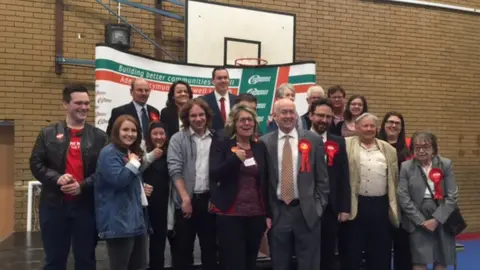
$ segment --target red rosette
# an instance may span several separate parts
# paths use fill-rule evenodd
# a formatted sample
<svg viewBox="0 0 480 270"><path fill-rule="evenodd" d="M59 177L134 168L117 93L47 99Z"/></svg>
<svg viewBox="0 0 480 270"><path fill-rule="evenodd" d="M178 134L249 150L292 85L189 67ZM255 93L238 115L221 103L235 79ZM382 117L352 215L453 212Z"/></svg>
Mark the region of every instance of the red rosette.
<svg viewBox="0 0 480 270"><path fill-rule="evenodd" d="M328 141L325 142L324 146L324 150L327 156L328 164L328 166L332 166L333 164L333 160L335 156L339 151L339 146L336 142L328 140Z"/></svg>
<svg viewBox="0 0 480 270"><path fill-rule="evenodd" d="M152 121L157 122L155 121L160 121L159 115L153 112L150 112L149 116L150 115L151 122Z"/></svg>
<svg viewBox="0 0 480 270"><path fill-rule="evenodd" d="M301 154L301 172L310 172L310 160L309 160L311 148L311 142L306 139L301 139L298 143L298 147Z"/></svg>
<svg viewBox="0 0 480 270"><path fill-rule="evenodd" d="M442 170L438 168L432 168L429 173L429 178L434 184L434 199L436 200L440 200L444 197L441 185L441 181L442 181L444 176Z"/></svg>

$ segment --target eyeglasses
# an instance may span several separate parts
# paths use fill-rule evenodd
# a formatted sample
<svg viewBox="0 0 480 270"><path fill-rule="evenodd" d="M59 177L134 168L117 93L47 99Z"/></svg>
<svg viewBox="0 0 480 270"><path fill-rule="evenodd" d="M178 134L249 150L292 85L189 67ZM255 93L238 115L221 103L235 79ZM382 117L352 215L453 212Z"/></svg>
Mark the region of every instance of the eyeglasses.
<svg viewBox="0 0 480 270"><path fill-rule="evenodd" d="M315 113L313 114L315 117L322 118L327 118L325 119L329 120L333 117L331 115L323 114Z"/></svg>
<svg viewBox="0 0 480 270"><path fill-rule="evenodd" d="M254 121L254 119L252 118L241 118L237 120L239 121L239 122L244 124L247 123L253 123Z"/></svg>
<svg viewBox="0 0 480 270"><path fill-rule="evenodd" d="M388 120L386 123L389 125L397 125L397 126L401 125L401 122L399 121Z"/></svg>

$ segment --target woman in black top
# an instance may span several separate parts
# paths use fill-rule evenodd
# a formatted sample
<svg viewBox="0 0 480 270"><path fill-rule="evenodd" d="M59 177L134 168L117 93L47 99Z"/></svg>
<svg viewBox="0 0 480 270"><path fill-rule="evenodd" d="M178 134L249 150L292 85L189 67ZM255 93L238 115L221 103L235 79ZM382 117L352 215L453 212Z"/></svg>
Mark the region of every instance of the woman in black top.
<svg viewBox="0 0 480 270"><path fill-rule="evenodd" d="M180 122L178 113L183 105L191 99L193 98L193 92L189 84L183 81L176 81L170 87L166 104L166 107L161 110L160 116L161 122L165 124L166 131L169 138L179 131L180 127Z"/></svg>
<svg viewBox="0 0 480 270"><path fill-rule="evenodd" d="M399 169L400 171L400 164L411 157L410 151L409 150L410 138L406 138L405 133L405 124L403 116L397 112L388 112L384 116L379 133L378 138L387 142L394 147L397 151Z"/></svg>
<svg viewBox="0 0 480 270"><path fill-rule="evenodd" d="M392 145L397 150L397 154L399 170L400 172L400 166L402 162L410 158L411 156L409 149L410 138L406 139L405 134L405 124L403 116L397 112L389 112L385 114L382 122L378 137ZM400 228L393 230L394 261L394 270L409 270L413 268L410 249L409 234L401 225Z"/></svg>
<svg viewBox="0 0 480 270"><path fill-rule="evenodd" d="M145 189L148 200L148 211L153 233L150 237L149 257L150 259L150 270L164 270L164 255L167 232L168 201L170 192L170 183L166 158L167 146L168 140L166 134L166 129L163 123L159 122L154 122L150 124L147 136L145 140L148 154L144 158L144 162L149 164L143 173L143 177L146 184Z"/></svg>

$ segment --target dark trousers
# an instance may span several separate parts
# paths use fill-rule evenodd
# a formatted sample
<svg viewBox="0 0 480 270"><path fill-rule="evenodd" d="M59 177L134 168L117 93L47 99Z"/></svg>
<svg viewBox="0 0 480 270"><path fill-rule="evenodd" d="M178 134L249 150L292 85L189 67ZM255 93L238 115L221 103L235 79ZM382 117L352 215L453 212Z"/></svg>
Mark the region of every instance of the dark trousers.
<svg viewBox="0 0 480 270"><path fill-rule="evenodd" d="M266 218L263 216L248 217L238 216L217 215L216 220L220 257L225 270L252 270L256 269L256 262L261 241L266 229Z"/></svg>
<svg viewBox="0 0 480 270"><path fill-rule="evenodd" d="M40 202L39 215L41 234L45 256L45 261L44 270L67 270L67 261L71 246L72 248L75 261L75 270L92 270L96 269L96 265L95 250L97 242L97 237L95 219L95 215L93 209L82 206L79 201L65 201L64 203L56 205Z"/></svg>
<svg viewBox="0 0 480 270"><path fill-rule="evenodd" d="M143 270L147 268L147 241L148 237L146 233L138 236L133 237L117 238L107 239L106 241L108 257L109 257L109 265L111 270Z"/></svg>
<svg viewBox="0 0 480 270"><path fill-rule="evenodd" d="M354 221L345 222L347 234L348 244L344 245L346 258L342 262L342 269L347 270L358 270L362 259L362 252L365 251L366 259L366 270L387 270L391 269L392 226L389 219L389 203L388 196L374 197L370 197L358 196L358 212Z"/></svg>
<svg viewBox="0 0 480 270"><path fill-rule="evenodd" d="M413 267L411 254L410 249L410 242L409 240L410 234L401 227L399 228L393 228L393 238L394 260L394 270L409 270Z"/></svg>
<svg viewBox="0 0 480 270"><path fill-rule="evenodd" d="M208 212L208 204L210 196L207 194L202 194L200 195L193 195L191 200L193 213L189 219L185 218L181 210L176 210L175 215L175 234L174 239L175 245L175 254L172 254L172 261L175 270L186 270L190 268L192 264L191 260L194 249L195 238L198 235L201 251L202 270L212 270L217 269L217 249L215 225L215 214Z"/></svg>
<svg viewBox="0 0 480 270"><path fill-rule="evenodd" d="M165 248L167 236L167 212L168 210L166 205L153 205L149 204L148 210L150 222L153 232L149 238L149 270L163 270L165 261ZM173 248L170 249L173 251Z"/></svg>
<svg viewBox="0 0 480 270"><path fill-rule="evenodd" d="M320 250L321 226L321 222L320 217L313 228L309 227L306 222L299 202L296 200L289 205L281 203L278 216L273 222L271 230L268 231L269 237L270 252L272 260L272 267L276 270L291 270L291 264L292 256L295 254L297 262L297 270L320 270L320 258L321 254Z"/></svg>
<svg viewBox="0 0 480 270"><path fill-rule="evenodd" d="M333 210L330 204L328 204L322 216L321 241L321 254L320 269L325 270L334 269L334 265L336 261L336 255L337 239L339 228L338 216Z"/></svg>

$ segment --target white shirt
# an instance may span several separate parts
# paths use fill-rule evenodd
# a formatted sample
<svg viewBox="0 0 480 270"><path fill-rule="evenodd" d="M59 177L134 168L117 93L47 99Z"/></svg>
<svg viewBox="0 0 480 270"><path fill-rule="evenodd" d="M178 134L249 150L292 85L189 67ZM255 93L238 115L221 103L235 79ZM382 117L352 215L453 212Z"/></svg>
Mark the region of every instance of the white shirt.
<svg viewBox="0 0 480 270"><path fill-rule="evenodd" d="M141 203L143 207L147 207L148 206L148 202L144 189L144 183L143 185L142 180L139 179L139 183L141 191ZM141 163L138 161L134 159L130 160L129 162L138 169L141 167Z"/></svg>
<svg viewBox="0 0 480 270"><path fill-rule="evenodd" d="M366 148L362 143L360 146L360 185L358 193L360 195L370 197L382 196L387 194L387 165L386 158L380 150L376 145L370 148Z"/></svg>
<svg viewBox="0 0 480 270"><path fill-rule="evenodd" d="M227 92L224 96L220 95L217 91L214 91L214 93L217 103L220 113L221 111L221 104L220 100L222 97L225 98L224 102L225 108L226 116L228 119L228 116L230 112L230 105L229 94L228 90Z"/></svg>
<svg viewBox="0 0 480 270"><path fill-rule="evenodd" d="M431 164L425 167L422 166L422 168L426 176L427 180L427 182L433 194L435 195L434 184L434 182L429 178L429 174L432 168L432 166ZM425 190L425 193L424 198L432 198L431 194L428 188L426 186Z"/></svg>
<svg viewBox="0 0 480 270"><path fill-rule="evenodd" d="M203 193L209 191L209 156L211 141L212 141L210 132L208 129L202 136L198 135L190 126L190 134L196 145L196 161L195 165L196 171L196 177L194 189L194 193Z"/></svg>
<svg viewBox="0 0 480 270"><path fill-rule="evenodd" d="M299 153L298 148L298 131L294 128L291 132L287 134L283 133L279 128L278 133L278 156L279 178L277 190L277 195L280 200L281 196L281 179L282 171L283 149L285 141L285 135L289 135L289 142L291 146L292 156L293 173L294 191L294 198L297 199L298 197L298 187L297 182L298 170L298 157Z"/></svg>

